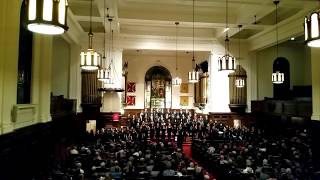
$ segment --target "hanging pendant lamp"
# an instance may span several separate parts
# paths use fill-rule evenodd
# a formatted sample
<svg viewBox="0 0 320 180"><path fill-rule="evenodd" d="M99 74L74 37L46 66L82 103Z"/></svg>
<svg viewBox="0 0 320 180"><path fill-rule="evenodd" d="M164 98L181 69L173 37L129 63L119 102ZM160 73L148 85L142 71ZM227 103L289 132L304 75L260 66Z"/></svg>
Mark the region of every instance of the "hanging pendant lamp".
<svg viewBox="0 0 320 180"><path fill-rule="evenodd" d="M284 73L280 73L280 71L276 71L276 72L272 74L272 82L275 84L282 84L284 81Z"/></svg>
<svg viewBox="0 0 320 180"><path fill-rule="evenodd" d="M305 43L310 47L320 47L320 20L319 22L320 16L319 11L315 11L310 14L310 16L306 16L304 20L305 39Z"/></svg>
<svg viewBox="0 0 320 180"><path fill-rule="evenodd" d="M104 82L104 91L117 92L123 92L124 90L124 89L120 83L118 82L122 82L122 79L119 78L117 71L114 64L114 45L113 34L113 30L111 30L111 46L110 61L108 69L108 71L110 74L108 81ZM110 24L111 26L112 19L113 18L109 18Z"/></svg>
<svg viewBox="0 0 320 180"><path fill-rule="evenodd" d="M177 31L178 33L178 28L179 22L175 22L176 28L176 70L175 74L176 72L176 76L172 81L172 85L175 86L180 86L182 82L181 78L178 77L178 50L177 46L178 42L178 35Z"/></svg>
<svg viewBox="0 0 320 180"><path fill-rule="evenodd" d="M240 58L241 60L240 55L241 50L240 45L241 45L240 41L240 37L239 40L239 44L238 46L239 50L238 54L239 52L238 61L239 65L237 67L236 72L236 76L235 85L237 88L241 88L245 87L245 82L244 77L241 76L241 71ZM238 25L239 29L239 36L241 31L242 26L243 25Z"/></svg>
<svg viewBox="0 0 320 180"><path fill-rule="evenodd" d="M106 37L106 32L104 29L104 37L103 44L104 42L103 46L104 46L102 62L102 67L100 67L97 74L97 78L99 81L106 82L110 79L110 75L108 69L106 68L107 64L106 55L106 41L105 43ZM105 4L105 0L104 1L104 21L103 23L105 28L106 22L106 15L105 8L106 10Z"/></svg>
<svg viewBox="0 0 320 180"><path fill-rule="evenodd" d="M56 35L64 33L68 29L66 20L67 18L68 1L66 0L27 0L27 26L28 30L37 33L51 35Z"/></svg>
<svg viewBox="0 0 320 180"><path fill-rule="evenodd" d="M112 77L112 72L114 68L112 67L113 65L113 38L112 21L114 19L110 18L108 20L110 24L109 29L110 27L109 33L110 31L110 38L109 53L108 52L109 56L109 60L110 58L109 64L107 69L108 75L108 80L104 82L104 84L107 88L108 85L109 89L114 83L113 76Z"/></svg>
<svg viewBox="0 0 320 180"><path fill-rule="evenodd" d="M92 24L92 0L91 0L90 9L90 29L88 34L89 40L89 47L87 51L85 52L86 51L81 52L80 57L81 57L80 61L80 65L81 69L91 71L98 70L99 66L99 62L100 56L97 52L95 52L92 46L93 41Z"/></svg>
<svg viewBox="0 0 320 180"><path fill-rule="evenodd" d="M278 71L273 72L272 75L272 80L273 84L282 84L284 81L284 75L285 77L284 73L281 72L277 70ZM278 51L279 47L278 38L278 8L279 0L274 0L273 3L275 4L276 8L276 21L275 19L276 23L276 39L277 43L276 46L276 50L277 58L279 58L278 53L279 55Z"/></svg>
<svg viewBox="0 0 320 180"><path fill-rule="evenodd" d="M192 66L192 71L189 71L188 76L188 82L191 83L197 83L199 80L199 73L196 68L196 66L194 54L194 20L195 22L194 18L195 20L194 15L194 11L195 1L193 0L193 51Z"/></svg>
<svg viewBox="0 0 320 180"><path fill-rule="evenodd" d="M225 55L221 57L218 58L218 70L221 71L228 71L233 72L236 68L236 58L229 54L229 40L230 42L228 35L229 26L228 23L228 0L226 0L226 31L225 48Z"/></svg>

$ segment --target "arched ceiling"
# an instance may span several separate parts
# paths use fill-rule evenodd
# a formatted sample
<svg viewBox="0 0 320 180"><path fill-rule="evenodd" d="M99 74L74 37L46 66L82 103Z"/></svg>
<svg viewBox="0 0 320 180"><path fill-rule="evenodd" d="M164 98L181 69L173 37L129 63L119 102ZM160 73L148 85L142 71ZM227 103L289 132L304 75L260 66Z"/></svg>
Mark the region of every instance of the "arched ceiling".
<svg viewBox="0 0 320 180"><path fill-rule="evenodd" d="M106 0L106 8L109 8L109 13L113 18L112 27L115 31L116 47L127 49L175 50L175 26L174 22L179 21L180 23L178 31L179 35L179 50L192 50L192 0ZM275 27L275 6L272 0L229 0L229 16L228 16L230 27L229 33L231 40L240 38L247 42L252 41L252 46L258 46L256 40L263 41L262 36L267 36ZM226 0L195 0L195 49L198 51L223 51L223 45L226 16ZM297 19L302 27L292 35L300 35L303 30L303 17L320 4L315 0L281 0L278 11L279 25L285 26L285 24ZM90 16L89 15L90 0L69 0L69 7L71 18L78 30L80 35L78 40L84 48L87 41L86 33L88 33ZM109 32L109 23L103 24L104 0L93 0L93 31L95 35L94 43L97 49L103 48L103 35L104 29ZM243 25L242 31L238 34L238 23ZM289 30L285 30L287 34Z"/></svg>

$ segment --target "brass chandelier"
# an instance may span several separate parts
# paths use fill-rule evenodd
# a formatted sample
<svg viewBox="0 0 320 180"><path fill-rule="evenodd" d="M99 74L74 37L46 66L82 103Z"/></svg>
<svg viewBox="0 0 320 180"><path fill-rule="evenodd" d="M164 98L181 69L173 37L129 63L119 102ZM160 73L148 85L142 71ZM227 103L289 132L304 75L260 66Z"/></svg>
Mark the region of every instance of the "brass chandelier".
<svg viewBox="0 0 320 180"><path fill-rule="evenodd" d="M192 65L192 71L189 71L188 76L188 82L191 83L197 83L199 80L199 73L196 68L195 58L194 53L194 20L195 22L194 13L195 1L193 0L193 50Z"/></svg>
<svg viewBox="0 0 320 180"><path fill-rule="evenodd" d="M31 31L37 33L51 35L56 35L61 34L68 30L67 21L67 17L68 1L66 0L26 0L27 6L27 28Z"/></svg>
<svg viewBox="0 0 320 180"><path fill-rule="evenodd" d="M80 65L81 69L90 71L94 71L98 70L99 66L100 56L97 52L95 52L92 46L93 41L92 24L92 1L94 0L91 0L90 7L90 29L88 34L89 40L89 49L88 47L87 51L82 51L80 55L81 59L80 60Z"/></svg>
<svg viewBox="0 0 320 180"><path fill-rule="evenodd" d="M176 68L175 70L176 76L172 81L172 85L176 86L180 86L182 82L181 78L178 77L178 47L177 49L178 43L178 28L179 22L175 22L176 28Z"/></svg>
<svg viewBox="0 0 320 180"><path fill-rule="evenodd" d="M272 73L272 80L273 84L282 84L284 81L284 75L285 77L284 73L283 73L279 71L276 71ZM276 6L276 42L277 40L276 49L276 53L278 59L279 55L278 57L279 52L278 54L279 49L278 36L278 8L279 0L275 0L274 3Z"/></svg>
<svg viewBox="0 0 320 180"><path fill-rule="evenodd" d="M103 53L102 62L102 66L98 69L97 78L99 81L106 82L110 81L111 77L110 78L110 73L109 69L106 68L107 64L106 51L106 31L104 28L104 34L103 47L104 45ZM104 1L104 21L103 23L105 28L106 22L106 16L105 7L106 9L105 4L105 0Z"/></svg>
<svg viewBox="0 0 320 180"><path fill-rule="evenodd" d="M225 55L221 57L218 58L218 70L221 71L228 71L233 72L236 68L236 61L235 57L229 54L229 40L230 42L228 35L229 26L228 23L228 0L226 0L226 30L225 28L226 33L225 46Z"/></svg>
<svg viewBox="0 0 320 180"><path fill-rule="evenodd" d="M239 53L238 51L239 55L238 64L239 62L238 69L237 68L236 73L237 77L235 81L235 85L237 88L241 88L245 87L245 81L244 77L241 76L241 72L240 59L241 59L240 56L241 52L240 54L241 50L240 45L241 45L240 41L240 37L238 41L239 45L238 46L239 49ZM238 25L239 29L239 34L240 34L242 26L243 25ZM238 75L237 73L238 70Z"/></svg>

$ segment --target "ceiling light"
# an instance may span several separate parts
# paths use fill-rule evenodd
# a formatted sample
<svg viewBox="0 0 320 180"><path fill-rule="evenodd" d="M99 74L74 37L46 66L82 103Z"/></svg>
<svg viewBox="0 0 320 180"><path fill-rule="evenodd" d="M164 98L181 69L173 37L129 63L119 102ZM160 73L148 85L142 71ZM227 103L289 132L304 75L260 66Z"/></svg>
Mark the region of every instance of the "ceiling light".
<svg viewBox="0 0 320 180"><path fill-rule="evenodd" d="M221 57L218 58L218 70L221 71L228 71L233 72L236 68L236 62L235 57L229 54L229 42L228 31L226 31L225 48L225 55ZM226 0L226 29L228 29L229 28L228 23L228 0Z"/></svg>
<svg viewBox="0 0 320 180"><path fill-rule="evenodd" d="M281 72L277 71L276 72L272 74L272 82L275 84L282 84L284 81L284 73L279 73Z"/></svg>
<svg viewBox="0 0 320 180"><path fill-rule="evenodd" d="M238 53L239 57L238 55L239 60L238 58L239 65L235 72L236 78L235 82L235 86L238 88L242 88L245 87L245 82L244 78L246 78L242 75L240 63L240 58L241 46L240 48L241 42L239 37L238 46L239 50ZM239 31L238 34L239 32L239 36L241 31L242 25L237 26L239 27Z"/></svg>
<svg viewBox="0 0 320 180"><path fill-rule="evenodd" d="M67 18L67 12L68 4L67 0L27 0L27 28L31 31L37 33L51 35L56 35L64 33L67 29L68 29L66 20Z"/></svg>
<svg viewBox="0 0 320 180"><path fill-rule="evenodd" d="M108 80L104 82L105 87L106 86L109 86L111 89L111 87L114 83L114 81L112 75L112 70L116 71L115 70L115 68L111 66L113 66L113 37L112 23L113 19L111 18L108 19L108 20L110 24L109 27L110 36L109 43L110 41L109 50L109 58L110 60L109 65L107 70L108 72Z"/></svg>
<svg viewBox="0 0 320 180"><path fill-rule="evenodd" d="M193 50L192 65L192 71L189 71L188 76L188 82L191 83L197 83L199 80L199 73L196 68L194 53L194 20L195 22L194 17L194 5L195 7L194 3L195 3L194 1L196 0L193 0Z"/></svg>
<svg viewBox="0 0 320 180"><path fill-rule="evenodd" d="M90 11L90 29L88 34L89 40L89 47L87 51L85 52L86 51L81 52L80 57L81 57L80 61L80 65L81 69L91 71L98 70L99 66L99 62L100 56L97 52L96 53L92 47L93 40L92 25L92 0L91 0Z"/></svg>
<svg viewBox="0 0 320 180"><path fill-rule="evenodd" d="M305 17L304 25L305 33L305 41L309 47L320 47L320 37L319 12L313 12L309 17Z"/></svg>
<svg viewBox="0 0 320 180"><path fill-rule="evenodd" d="M225 33L226 32L230 30L230 28L228 27L226 28L225 28L223 32Z"/></svg>
<svg viewBox="0 0 320 180"><path fill-rule="evenodd" d="M104 34L103 45L104 47L103 52L102 65L103 66L99 67L97 75L97 79L100 81L105 82L109 81L111 78L109 69L106 68L107 64L106 53L106 32L104 28ZM106 4L104 0L104 15L103 24L105 28L106 22Z"/></svg>
<svg viewBox="0 0 320 180"><path fill-rule="evenodd" d="M282 84L284 81L284 73L279 72L281 71L277 71L272 73L272 80L273 84ZM277 40L276 49L277 58L279 57L278 54L279 45L278 40L278 8L279 0L275 0L274 3L276 6L276 42Z"/></svg>
<svg viewBox="0 0 320 180"><path fill-rule="evenodd" d="M173 80L172 78L172 85L176 86L180 86L182 82L181 78L179 78L177 74L178 74L178 47L177 49L178 45L178 28L179 22L175 22L176 28L176 70L175 74L176 72L176 76Z"/></svg>
<svg viewBox="0 0 320 180"><path fill-rule="evenodd" d="M245 87L245 80L243 78L239 78L235 80L235 84L237 88L241 88Z"/></svg>

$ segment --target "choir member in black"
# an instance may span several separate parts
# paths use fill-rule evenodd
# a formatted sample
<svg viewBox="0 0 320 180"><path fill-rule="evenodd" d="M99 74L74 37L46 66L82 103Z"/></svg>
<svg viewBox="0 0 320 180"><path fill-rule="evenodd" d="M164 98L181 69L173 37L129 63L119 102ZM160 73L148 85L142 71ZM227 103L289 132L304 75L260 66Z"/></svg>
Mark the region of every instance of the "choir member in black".
<svg viewBox="0 0 320 180"><path fill-rule="evenodd" d="M161 134L162 138L161 136L162 140L165 140L166 134L166 126L164 123L162 126L161 132L162 131L161 133L163 134Z"/></svg>
<svg viewBox="0 0 320 180"><path fill-rule="evenodd" d="M184 132L182 125L180 124L177 130L177 144L179 148L182 148L183 143L184 139L184 134L185 130Z"/></svg>
<svg viewBox="0 0 320 180"><path fill-rule="evenodd" d="M157 123L155 130L156 130L156 140L159 141L161 128L160 125L160 123Z"/></svg>
<svg viewBox="0 0 320 180"><path fill-rule="evenodd" d="M141 110L140 115L139 113L140 120L144 120L144 110Z"/></svg>
<svg viewBox="0 0 320 180"><path fill-rule="evenodd" d="M190 127L192 128L191 132L192 140L194 140L196 136L197 131L197 127L198 126L194 125Z"/></svg>
<svg viewBox="0 0 320 180"><path fill-rule="evenodd" d="M198 128L198 139L203 139L203 133L204 133L203 129L204 129L202 125L199 125Z"/></svg>
<svg viewBox="0 0 320 180"><path fill-rule="evenodd" d="M131 131L133 132L131 132L133 141L137 141L137 133L135 129L133 127Z"/></svg>
<svg viewBox="0 0 320 180"><path fill-rule="evenodd" d="M176 124L174 124L172 130L173 139L175 142L175 137L177 136L177 132L178 128Z"/></svg>
<svg viewBox="0 0 320 180"><path fill-rule="evenodd" d="M131 116L131 114L128 114L126 122L126 126L128 127L132 127L133 125L133 120Z"/></svg>
<svg viewBox="0 0 320 180"><path fill-rule="evenodd" d="M154 141L155 132L155 128L153 124L152 123L149 127L151 128L149 129L150 135L150 140L153 141Z"/></svg>
<svg viewBox="0 0 320 180"><path fill-rule="evenodd" d="M168 138L168 142L172 141L171 140L171 138L172 128L171 123L169 123L167 128L167 132L168 136L167 134Z"/></svg>
<svg viewBox="0 0 320 180"><path fill-rule="evenodd" d="M182 130L183 140L186 141L188 134L187 135L188 131L188 127L186 123L185 122L182 128Z"/></svg>

